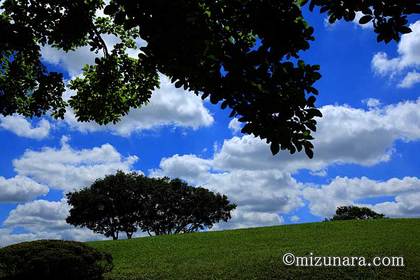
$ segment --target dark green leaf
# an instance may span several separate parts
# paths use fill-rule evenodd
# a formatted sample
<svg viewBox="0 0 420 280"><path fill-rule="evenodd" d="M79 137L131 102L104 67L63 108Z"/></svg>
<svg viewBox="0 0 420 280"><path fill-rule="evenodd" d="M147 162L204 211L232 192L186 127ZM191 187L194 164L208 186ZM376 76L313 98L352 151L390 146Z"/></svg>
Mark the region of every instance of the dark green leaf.
<svg viewBox="0 0 420 280"><path fill-rule="evenodd" d="M366 15L362 17L361 17L359 21L359 24L365 24L371 21L373 18L371 15Z"/></svg>
<svg viewBox="0 0 420 280"><path fill-rule="evenodd" d="M273 155L276 155L280 150L280 148L279 144L275 143L271 143L270 148L271 151Z"/></svg>

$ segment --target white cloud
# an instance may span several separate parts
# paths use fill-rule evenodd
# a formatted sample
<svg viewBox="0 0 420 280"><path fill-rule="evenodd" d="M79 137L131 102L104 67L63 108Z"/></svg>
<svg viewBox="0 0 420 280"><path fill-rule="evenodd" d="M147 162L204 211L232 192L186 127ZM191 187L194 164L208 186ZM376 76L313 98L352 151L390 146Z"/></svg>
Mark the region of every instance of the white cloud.
<svg viewBox="0 0 420 280"><path fill-rule="evenodd" d="M370 98L362 100L362 103L366 104L368 108L375 108L380 106L381 104L380 100L375 98Z"/></svg>
<svg viewBox="0 0 420 280"><path fill-rule="evenodd" d="M182 156L176 155L170 158L163 159L160 164L160 169L151 171L151 176L157 176L180 177L195 185L200 185L214 191L226 194L233 202L238 204L244 210L264 212L274 212L285 213L302 205L302 201L298 197L300 185L288 174L284 174L278 170L242 170L218 171L213 169L214 161L201 159L192 155L188 155Z"/></svg>
<svg viewBox="0 0 420 280"><path fill-rule="evenodd" d="M411 25L412 32L407 34L402 35L401 40L398 44L398 56L390 59L386 53L378 53L373 57L372 64L374 70L378 73L383 75L387 74L391 74L409 67L420 66L420 21L418 21Z"/></svg>
<svg viewBox="0 0 420 280"><path fill-rule="evenodd" d="M198 184L208 179L208 174L212 166L212 161L210 160L200 158L194 155L181 155L176 154L169 158L163 158L160 163L160 169L150 171L150 175L156 177L161 177L165 176L172 177L181 177L190 182L196 184Z"/></svg>
<svg viewBox="0 0 420 280"><path fill-rule="evenodd" d="M58 239L83 241L103 239L104 237L87 229L76 228L71 225L67 224L65 220L69 213L70 208L64 199L57 201L36 200L28 203L19 205L13 210L9 214L3 224L4 228L0 230L0 246L4 246L15 243L32 240L43 239ZM23 229L27 232L16 234L11 232L17 228Z"/></svg>
<svg viewBox="0 0 420 280"><path fill-rule="evenodd" d="M17 176L10 179L0 178L0 202L25 202L47 193L49 189L60 189L66 191L71 191L90 184L98 178L114 173L118 170L133 171L133 164L138 160L136 156L123 157L112 145L107 144L89 149L74 150L68 143L69 138L64 136L61 140L61 147L57 148L45 147L38 151L28 150L19 158L12 161ZM19 205L11 211L0 229L0 246L24 241L47 238L51 239L79 240L79 241L103 238L87 229L75 228L65 222L69 210L69 206L64 198L59 201L36 200ZM24 229L23 233L13 233L14 229Z"/></svg>
<svg viewBox="0 0 420 280"><path fill-rule="evenodd" d="M46 62L53 65L61 67L72 78L81 74L83 66L87 64L92 65L94 64L95 58L100 57L103 55L100 50L97 54L91 51L89 46L81 47L73 51L66 52L48 45L41 47L41 51L42 59ZM101 34L107 46L110 51L112 50L114 45L122 41L114 35L105 34ZM137 57L140 52L139 49L128 49L127 54L132 57ZM137 48L146 45L145 41L140 39L136 39Z"/></svg>
<svg viewBox="0 0 420 280"><path fill-rule="evenodd" d="M228 223L223 222L215 225L212 229L215 230L235 229L242 228L247 228L269 226L274 226L279 225L284 223L284 219L280 216L274 213L255 212L249 211L243 211L240 207L232 212L232 218Z"/></svg>
<svg viewBox="0 0 420 280"><path fill-rule="evenodd" d="M402 35L400 43L398 45L398 53L400 54L401 62L401 67L406 67L412 65L420 65L420 21L416 21L416 22L410 25L412 32L407 34Z"/></svg>
<svg viewBox="0 0 420 280"><path fill-rule="evenodd" d="M227 194L230 200L238 205L230 222L217 225L215 229L269 225L283 223L283 215L304 206L304 199L309 201L311 210L315 215L326 216L331 215L337 205L354 204L360 199L386 195L395 196L395 201L371 205L374 209L391 216L415 216L418 212L414 199L417 199L417 178L392 179L385 182L378 182L365 178L357 179L337 178L329 185L316 187L304 185L293 178L292 174L299 170L306 169L315 172L325 172L329 166L336 164L352 164L371 166L389 159L392 155L393 145L396 140L415 141L420 138L420 100L403 102L386 107L371 107L366 110L353 108L346 106L325 106L321 108L324 116L319 122L315 143L315 158L309 161L303 153L291 156L285 152L273 157L264 142L251 136L234 137L225 141L220 149L216 149L212 158L201 158L196 155L176 155L162 160L158 169L149 171L151 176L161 176L180 177L195 185L200 185L217 192ZM68 190L86 185L95 179L118 169L131 170L137 157L124 157L108 144L91 149L75 150L68 145L65 137L60 148L45 148L39 151L27 150L23 156L13 162L17 174L29 177L52 188ZM10 214L7 223L8 227L15 227L20 223L33 232L48 232L43 219L37 220L37 225L32 225L22 217L32 215L22 209ZM36 206L51 207L44 202L31 205L33 215L45 217ZM61 237L65 233L61 218L54 223ZM360 187L349 188L358 184Z"/></svg>
<svg viewBox="0 0 420 280"><path fill-rule="evenodd" d="M417 192L402 194L396 196L394 201L388 202L379 203L372 206L375 211L386 214L387 216L394 217L420 217L420 206L418 202L420 199L420 192L417 188Z"/></svg>
<svg viewBox="0 0 420 280"><path fill-rule="evenodd" d="M41 46L41 51L42 59L48 63L54 65L61 67L72 78L81 74L83 66L87 64L93 66L95 58L103 56L102 50L100 50L96 53L90 50L90 46L86 46L78 48L75 50L66 52L48 45L44 46ZM110 52L116 44L121 43L120 39L114 35L110 34L100 34ZM136 49L127 49L127 54L135 59L140 52L139 48L146 45L146 42L140 38L136 38L135 42L136 44ZM96 11L96 17L109 17L105 15L103 9ZM104 0L105 4L108 5L110 1L108 0Z"/></svg>
<svg viewBox="0 0 420 280"><path fill-rule="evenodd" d="M294 215L290 217L290 221L296 223L300 221L300 217L296 215Z"/></svg>
<svg viewBox="0 0 420 280"><path fill-rule="evenodd" d="M7 179L0 176L0 203L11 202L23 202L31 200L39 196L47 194L49 190L46 186L40 184L28 178L22 176L18 176L11 178Z"/></svg>
<svg viewBox="0 0 420 280"><path fill-rule="evenodd" d="M313 176L326 177L328 174L326 169L322 169L320 170L312 171L308 172Z"/></svg>
<svg viewBox="0 0 420 280"><path fill-rule="evenodd" d="M233 118L229 123L228 128L231 129L232 133L235 134L236 134L240 132L242 128L242 124L239 122L237 118Z"/></svg>
<svg viewBox="0 0 420 280"><path fill-rule="evenodd" d="M37 126L34 127L28 120L23 117L19 115L11 115L13 116L0 117L0 127L13 133L21 137L29 138L34 139L40 140L48 137L51 127L50 123L47 120L43 119L38 122Z"/></svg>
<svg viewBox="0 0 420 280"><path fill-rule="evenodd" d="M92 122L83 123L77 122L74 114L70 111L66 112L65 122L73 129L83 132L108 131L114 134L127 137L134 133L166 126L172 126L196 129L209 126L213 124L214 120L211 114L204 106L203 102L200 97L192 93L179 88L178 90L170 81L167 77L160 75L161 84L160 89L155 90L151 98L150 103L141 108L132 110L116 124L101 126Z"/></svg>
<svg viewBox="0 0 420 280"><path fill-rule="evenodd" d="M376 53L372 59L372 67L374 71L375 72L383 76L389 75L393 75L401 69L400 59L398 58L389 59L387 54L383 52L378 52L380 53Z"/></svg>
<svg viewBox="0 0 420 280"><path fill-rule="evenodd" d="M51 188L69 191L85 186L91 183L96 179L120 170L126 171L130 170L138 158L134 156L123 157L112 145L107 144L89 149L76 150L70 147L67 142L69 140L64 136L60 149L46 147L39 151L27 150L20 158L13 161L13 165L16 172L20 175L29 177L38 182L46 185Z"/></svg>
<svg viewBox="0 0 420 280"><path fill-rule="evenodd" d="M347 106L336 106L328 105L321 108L324 117L319 120L318 129L314 135L315 157L310 160L302 153L293 155L283 152L273 157L270 152L269 146L259 139L248 135L240 137L234 137L225 141L222 148L214 157L214 166L223 170L243 169L254 170L280 169L285 172L294 172L301 169L307 169L313 171L320 171L333 164L346 164L351 163L366 166L371 166L389 159L392 153L393 144L396 140L413 141L420 139L420 100L404 102L378 109L365 110L352 108Z"/></svg>
<svg viewBox="0 0 420 280"><path fill-rule="evenodd" d="M70 108L67 109L64 122L68 124L72 129L87 133L99 131L109 131L116 135L127 137L134 133L159 128L165 126L173 126L177 127L197 129L201 127L207 127L213 124L214 120L211 114L205 107L201 98L193 93L174 86L166 76L160 74L160 88L154 91L149 103L141 108L137 109L133 109L116 124L111 124L104 126L99 125L94 122L78 122L74 113ZM42 56L45 61L49 63L63 68L69 75L71 79L82 74L82 69L85 64L94 64L95 58L103 55L99 52L98 54L91 52L89 47L83 47L74 51L66 52L54 48L50 46L41 47ZM103 35L104 40L109 48L120 42L118 38L112 35ZM127 52L130 56L135 57L140 53L140 49L129 49ZM145 41L137 38L136 43L138 48L147 44ZM65 94L65 99L68 99L75 92L68 90Z"/></svg>
<svg viewBox="0 0 420 280"><path fill-rule="evenodd" d="M336 177L330 184L316 187L308 187L303 190L303 197L309 201L309 208L313 214L323 217L331 217L338 206L351 205L364 205L370 207L379 212L392 217L407 217L411 216L415 217L420 216L420 207L418 203L420 196L420 179L415 177L406 177L402 179L393 178L383 182L379 181L375 181L365 177L359 178ZM358 200L372 198L379 198L384 196L391 196L395 197L395 201L391 202L385 202L374 204L364 204L358 203Z"/></svg>
<svg viewBox="0 0 420 280"><path fill-rule="evenodd" d="M356 15L354 20L353 21L355 25L363 29L373 29L373 21L368 22L370 23L365 24L361 24L359 23L360 19L365 15L361 12L356 12Z"/></svg>
<svg viewBox="0 0 420 280"><path fill-rule="evenodd" d="M393 58L389 58L387 53L381 52L375 54L372 60L372 69L378 74L384 76L389 76L392 78L396 76L405 75L403 82L400 83L400 87L405 87L401 85L410 85L408 87L412 86L415 82L410 83L410 79L412 81L416 80L411 72L406 75L405 74L406 70L411 68L417 69L420 65L420 21L417 21L409 26L413 32L401 35L401 40L398 44L398 56Z"/></svg>
<svg viewBox="0 0 420 280"><path fill-rule="evenodd" d="M188 155L182 156L176 155L170 158L163 159L160 164L160 169L151 171L151 176L160 176L179 177L194 185L199 185L216 192L226 194L230 200L238 205L238 209L235 210L232 220L227 223L222 223L215 227L215 229L273 225L282 222L279 214L288 212L303 206L303 202L299 196L300 192L300 186L289 174L285 174L277 170L269 170L265 171L257 170L236 170L223 172L213 169L214 161L202 159L192 155Z"/></svg>
<svg viewBox="0 0 420 280"><path fill-rule="evenodd" d="M70 207L67 204L64 199L60 201L37 200L19 205L9 213L9 215L2 225L8 227L22 227L28 230L36 232L42 232L47 228L53 231L68 229L72 227L66 223L65 220L68 215Z"/></svg>
<svg viewBox="0 0 420 280"><path fill-rule="evenodd" d="M241 225L251 226L252 220L244 217L254 217L254 225L270 224L281 215L288 213L299 208L304 205L302 194L302 190L308 188L295 180L291 174L303 169L307 169L316 173L324 174L329 166L336 164L355 164L365 166L371 166L390 159L392 154L394 142L399 139L405 141L414 141L420 139L420 100L399 103L381 108L357 109L346 106L325 106L321 108L324 116L319 122L318 130L315 136L315 159L308 159L303 153L290 156L286 151L273 157L270 152L269 146L259 139L246 135L225 140L221 148L216 150L212 159L204 159L194 155L176 155L162 160L159 169L150 171L152 176L159 176L180 177L195 185L200 185L212 190L226 194L234 202L239 205L236 216L239 220L220 225L219 227L233 227ZM350 198L343 194L343 200L328 200L326 195L322 193L319 197L319 205L333 212L338 204L353 202ZM313 205L314 212L319 213Z"/></svg>
<svg viewBox="0 0 420 280"><path fill-rule="evenodd" d="M90 47L87 46L79 48L73 51L66 52L62 50L57 49L48 45L41 47L42 59L48 63L63 68L67 72L70 77L76 76L82 73L82 69L85 64L93 65L95 58L100 56L100 54L95 54L90 51Z"/></svg>
<svg viewBox="0 0 420 280"><path fill-rule="evenodd" d="M420 83L420 73L419 73L416 71L412 71L411 73L410 71L398 85L398 87L403 88L410 88L419 83Z"/></svg>
<svg viewBox="0 0 420 280"><path fill-rule="evenodd" d="M12 233L11 229L1 228L0 229L0 247L8 246L9 245L24 242L43 239L60 239L60 236L58 234L51 232L25 233L21 233L17 234Z"/></svg>
<svg viewBox="0 0 420 280"><path fill-rule="evenodd" d="M300 190L300 185L288 174L283 174L277 171L242 171L238 170L210 175L208 181L202 183L205 187L215 191L227 194L230 199L237 204L244 210L252 212L279 213L286 213L304 205L299 196Z"/></svg>

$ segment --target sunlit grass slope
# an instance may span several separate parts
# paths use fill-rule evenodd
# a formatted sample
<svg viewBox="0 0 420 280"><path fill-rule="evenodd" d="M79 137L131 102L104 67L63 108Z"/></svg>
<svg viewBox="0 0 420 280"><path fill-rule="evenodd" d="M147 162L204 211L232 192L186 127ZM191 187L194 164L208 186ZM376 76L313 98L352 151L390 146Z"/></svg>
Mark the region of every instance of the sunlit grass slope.
<svg viewBox="0 0 420 280"><path fill-rule="evenodd" d="M88 244L113 254L115 268L107 277L111 279L275 279L420 279L420 219L386 219L385 220L326 222L214 232L197 233L180 235L139 238L131 240L92 242ZM301 257L312 253L318 256L363 256L369 260L376 256L404 256L406 266L401 268L389 267L346 267L322 267L288 267L283 264L282 257L287 251Z"/></svg>

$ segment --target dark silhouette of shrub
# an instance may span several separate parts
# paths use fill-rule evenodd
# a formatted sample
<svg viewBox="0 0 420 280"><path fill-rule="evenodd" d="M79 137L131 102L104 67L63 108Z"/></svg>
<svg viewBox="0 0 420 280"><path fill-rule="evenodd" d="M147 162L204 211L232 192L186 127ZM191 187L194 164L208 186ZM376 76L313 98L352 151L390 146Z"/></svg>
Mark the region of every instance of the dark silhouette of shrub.
<svg viewBox="0 0 420 280"><path fill-rule="evenodd" d="M103 274L112 270L112 259L111 255L99 251L82 243L78 242L57 240L39 240L41 241L25 242L5 247L0 249L0 280L28 280L32 279L53 280L98 280L103 279Z"/></svg>

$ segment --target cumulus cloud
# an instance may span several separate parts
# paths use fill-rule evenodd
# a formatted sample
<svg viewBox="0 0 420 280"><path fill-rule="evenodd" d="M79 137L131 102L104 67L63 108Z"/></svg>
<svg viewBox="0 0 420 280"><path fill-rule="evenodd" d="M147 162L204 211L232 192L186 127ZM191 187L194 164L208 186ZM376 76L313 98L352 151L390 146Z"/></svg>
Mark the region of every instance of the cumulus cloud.
<svg viewBox="0 0 420 280"><path fill-rule="evenodd" d="M400 62L400 58L396 58L390 59L389 58L387 54L383 52L378 52L380 53L376 53L372 59L372 67L375 73L385 76L389 74L391 75L395 74L398 70L400 70L406 66L402 67Z"/></svg>
<svg viewBox="0 0 420 280"><path fill-rule="evenodd" d="M416 218L420 217L420 206L418 202L420 199L420 192L417 188L417 192L402 194L395 196L394 201L391 201L380 203L375 204L371 206L374 210L378 212L383 213L390 217L416 217Z"/></svg>
<svg viewBox="0 0 420 280"><path fill-rule="evenodd" d="M242 128L242 124L239 122L237 118L234 118L229 122L228 127L232 132L234 134L236 134L240 132Z"/></svg>
<svg viewBox="0 0 420 280"><path fill-rule="evenodd" d="M12 178L7 179L0 176L0 203L10 203L23 202L31 200L39 196L47 194L49 190L47 186L42 185L26 177L21 176L17 176Z"/></svg>
<svg viewBox="0 0 420 280"><path fill-rule="evenodd" d="M214 161L201 159L192 155L188 155L182 156L176 155L170 158L162 159L159 170L152 170L151 175L156 176L180 177L196 185L201 185L214 191L227 194L232 200L243 208L254 211L273 212L280 212L284 213L302 205L302 201L297 197L299 192L299 185L290 175L277 170L240 170L222 171L214 169Z"/></svg>
<svg viewBox="0 0 420 280"><path fill-rule="evenodd" d="M166 76L160 74L160 88L154 91L148 105L138 109L133 109L116 124L110 124L105 126L101 126L93 122L78 122L74 113L70 108L65 115L65 121L72 129L87 133L99 131L109 131L116 135L127 137L134 133L166 126L171 126L196 129L209 126L213 124L214 120L211 114L205 107L200 97L181 88L177 89ZM102 54L91 52L89 47L83 47L74 51L66 52L54 48L50 46L44 46L41 51L44 61L63 68L69 75L71 79L74 77L82 74L81 68L86 64L94 64L94 59ZM115 44L121 42L118 38L112 35L104 35L104 39L110 50ZM129 49L128 54L133 57L136 57L140 51L137 49ZM145 41L137 39L137 48L146 45ZM66 94L66 99L75 93L69 90Z"/></svg>
<svg viewBox="0 0 420 280"><path fill-rule="evenodd" d="M137 156L133 156L123 157L111 144L105 144L99 147L95 147L91 149L85 149L77 150L72 148L68 143L69 138L63 137L61 147L57 148L46 147L39 151L27 150L20 158L13 160L13 165L16 172L20 175L29 177L38 182L46 185L51 188L69 191L85 186L91 183L96 179L115 172L119 170L127 171L131 169L133 165L137 160Z"/></svg>
<svg viewBox="0 0 420 280"><path fill-rule="evenodd" d="M212 161L210 160L200 158L195 155L181 155L176 154L171 157L167 158L163 158L160 163L159 169L153 170L150 171L150 175L154 177L161 177L165 176L172 177L181 177L195 184L198 184L208 179L208 174L212 166Z"/></svg>
<svg viewBox="0 0 420 280"><path fill-rule="evenodd" d="M257 170L244 170L222 171L215 169L213 165L215 161L202 159L192 155L188 155L182 156L177 155L162 160L159 169L150 171L152 176L160 176L179 177L195 185L200 185L213 191L222 193L227 195L232 202L236 203L238 207L235 211L231 221L218 225L215 229L226 228L231 228L272 225L281 223L282 219L278 214L286 213L299 207L303 206L303 202L299 196L300 192L300 185L292 178L290 174L285 174L277 170L269 170L265 171Z"/></svg>
<svg viewBox="0 0 420 280"><path fill-rule="evenodd" d="M4 221L3 225L7 227L23 227L31 231L38 232L42 232L47 228L53 231L68 229L70 227L65 221L70 209L65 200L57 201L38 200L19 205L9 213L8 218Z"/></svg>
<svg viewBox="0 0 420 280"><path fill-rule="evenodd" d="M48 45L41 47L41 53L43 61L53 65L61 67L70 77L74 77L80 75L82 71L83 66L87 64L89 65L93 65L96 58L102 56L101 52L96 53L91 51L89 46L80 47L75 50L70 51L66 52ZM114 35L106 34L101 34L109 50L112 50L114 45L119 43L122 41ZM146 45L145 41L140 39L136 39L136 49L128 49L127 52L131 57L137 57L140 52L138 48Z"/></svg>
<svg viewBox="0 0 420 280"><path fill-rule="evenodd" d="M318 130L315 136L315 157L309 161L304 154L289 155L286 151L273 157L270 152L269 146L259 139L248 135L225 140L221 148L216 151L212 158L208 159L201 158L195 155L176 155L162 160L159 169L151 170L150 175L158 176L180 177L195 185L200 185L215 191L227 194L229 198L239 206L234 220L220 227L226 227L244 225L250 226L252 221L246 217L253 217L255 225L270 225L281 220L280 216L304 206L304 198L312 201L321 201L317 204L331 212L317 210L316 206L311 206L311 210L316 214L325 215L334 211L337 205L353 202L352 196L348 196L344 193L338 197L343 199L332 200L324 193L319 194L319 198L310 199L308 187L292 178L292 174L300 170L306 169L324 176L329 166L337 164L355 164L365 166L371 166L390 159L393 149L393 145L396 140L413 141L420 139L420 100L404 102L380 108L372 107L367 110L353 108L346 106L325 106L321 108L324 117L319 120ZM384 194L383 190L377 192ZM360 198L365 196L361 193Z"/></svg>
<svg viewBox="0 0 420 280"><path fill-rule="evenodd" d="M49 134L51 127L50 123L44 119L40 120L36 126L33 126L28 120L23 117L19 115L11 115L13 116L0 117L0 127L13 133L21 137L29 138L39 140L46 138Z"/></svg>
<svg viewBox="0 0 420 280"><path fill-rule="evenodd" d="M60 50L48 45L41 47L42 59L49 64L61 67L63 69L67 72L70 77L76 76L82 73L83 66L87 64L90 65L94 64L95 57L99 57L99 54L95 55L94 53L90 51L90 47L86 46L85 47L81 47L75 50L67 52Z"/></svg>
<svg viewBox="0 0 420 280"><path fill-rule="evenodd" d="M401 179L393 178L386 181L378 181L372 180L366 177L358 178L337 177L329 184L316 187L308 187L303 190L303 197L309 201L309 208L313 214L323 217L331 217L338 206L349 205L361 205L370 207L379 212L391 217L415 217L420 216L420 207L418 203L420 196L420 179L416 177L406 177ZM362 203L357 203L360 199L379 198L384 196L390 196L395 197L394 201L383 202L374 204Z"/></svg>
<svg viewBox="0 0 420 280"><path fill-rule="evenodd" d="M12 233L12 229L2 228L0 228L0 247L2 247L22 242L26 242L31 241L43 239L60 239L60 236L58 234L51 232L25 233L21 233L17 234L16 233Z"/></svg>
<svg viewBox="0 0 420 280"><path fill-rule="evenodd" d="M101 235L96 234L87 229L75 228L64 221L68 215L70 207L64 199L59 201L37 200L19 205L13 210L9 214L3 224L4 228L0 230L0 235L1 239L0 246L4 246L10 244L24 241L42 239L59 239L84 241L91 240L104 239ZM11 232L17 228L23 229L27 232L17 234Z"/></svg>
<svg viewBox="0 0 420 280"><path fill-rule="evenodd" d="M284 219L280 216L274 213L255 212L249 211L244 211L239 207L238 209L234 210L232 214L232 218L229 222L216 224L212 229L215 230L236 229L241 228L247 228L268 226L272 226L279 225L284 223Z"/></svg>
<svg viewBox="0 0 420 280"><path fill-rule="evenodd" d="M248 135L240 137L234 137L225 141L220 151L214 157L214 166L224 170L242 169L255 170L280 169L283 171L292 173L301 169L307 169L313 171L320 171L333 164L346 164L351 163L366 166L371 166L381 162L389 160L393 150L393 143L397 140L412 141L420 139L420 100L403 102L381 108L371 108L367 110L353 108L346 106L336 106L328 105L321 108L324 117L319 119L318 130L314 135L315 157L309 161L303 153L292 155L285 152L273 157L267 144L259 139Z"/></svg>
<svg viewBox="0 0 420 280"><path fill-rule="evenodd" d="M420 73L419 73L416 71L412 71L411 73L410 71L398 85L398 87L403 88L410 88L414 86L416 84L420 83Z"/></svg>
<svg viewBox="0 0 420 280"><path fill-rule="evenodd" d="M420 21L417 21L409 26L413 32L402 35L401 40L398 44L398 50L397 48L398 56L391 59L386 53L382 52L375 54L371 62L374 72L382 76L387 76L394 77L403 75L406 77L399 84L400 87L407 88L412 86L418 82L415 72L411 71L407 75L406 71L409 69L417 69L420 65Z"/></svg>
<svg viewBox="0 0 420 280"><path fill-rule="evenodd" d="M150 100L150 103L139 109L133 109L116 124L101 126L93 122L81 123L77 121L75 115L70 111L66 113L65 122L73 129L84 132L109 131L116 135L127 137L134 133L166 126L171 126L197 129L201 127L207 127L213 124L214 119L203 103L200 97L192 93L179 88L177 90L167 77L160 75L161 84L160 89L155 90Z"/></svg>
<svg viewBox="0 0 420 280"><path fill-rule="evenodd" d="M201 127L207 127L213 124L214 120L211 114L205 107L200 97L188 91L176 87L171 83L169 78L161 74L160 77L160 88L154 91L149 103L143 107L138 109L133 109L116 124L110 124L105 126L101 126L93 122L78 122L74 113L69 107L64 120L72 129L87 133L99 131L108 131L116 135L127 137L133 133L168 126L197 129ZM49 46L43 46L41 50L43 60L48 63L60 67L72 78L82 75L82 69L85 64L94 64L95 58L101 56L101 53L96 54L90 51L90 47L82 47L73 51L65 52ZM103 35L104 40L110 50L116 44L120 42L120 39L112 35ZM137 57L140 52L139 47L147 45L145 41L141 39L136 39L137 49L128 49L128 54L133 57ZM68 90L64 95L67 100L74 92Z"/></svg>
<svg viewBox="0 0 420 280"><path fill-rule="evenodd" d="M123 157L112 145L107 144L89 149L75 149L70 146L68 137L63 137L59 148L46 147L40 150L28 150L19 158L12 162L17 176L10 179L0 178L0 202L28 202L19 205L9 213L8 217L3 223L3 227L0 231L1 246L23 241L47 238L53 239L77 240L82 241L102 238L101 236L93 233L87 229L75 228L65 222L70 208L65 199L58 201L37 200L29 202L28 201L47 193L49 189L59 189L65 191L71 191L90 184L96 179L114 173L118 170L133 171L133 165L137 160L136 156ZM24 233L14 233L15 229L23 229Z"/></svg>
<svg viewBox="0 0 420 280"><path fill-rule="evenodd" d="M375 98L370 98L362 100L362 103L367 104L365 105L369 108L372 108L379 107L381 104L380 100Z"/></svg>
<svg viewBox="0 0 420 280"><path fill-rule="evenodd" d="M238 204L231 221L217 225L215 229L259 226L279 224L283 222L283 216L304 206L308 200L311 213L323 217L330 216L338 205L357 204L363 199L387 195L396 198L392 201L367 205L389 216L416 216L420 213L415 200L419 195L419 179L412 177L400 179L395 178L384 182L375 181L367 178L336 178L329 185L309 186L297 181L292 175L300 170L306 169L316 173L326 173L329 166L339 164L355 164L365 166L371 166L390 159L395 141L417 141L420 137L420 100L403 102L388 106L376 106L365 109L358 109L347 106L325 106L321 108L324 116L319 122L318 130L315 135L316 156L311 160L307 159L303 153L291 156L285 152L273 157L267 145L261 140L248 135L227 139L211 158L202 158L196 155L176 155L162 159L158 169L150 170L148 175L159 176L179 177L194 185L199 185L217 192L226 193L231 201ZM13 162L16 171L19 175L29 177L37 182L52 187L67 190L85 185L95 179L117 169L130 170L137 157L124 157L108 144L91 149L77 150L69 146L68 139L64 138L60 148L45 148L39 151L27 150L23 156ZM44 228L45 216L40 208L59 207L45 202L38 202L31 205L29 214L28 206L10 213L6 223L9 229L23 223L30 232L48 232L50 228ZM64 214L60 214L62 218L49 218L55 226L55 232L61 237L66 231L62 222ZM23 217L30 216L44 216L34 225Z"/></svg>

